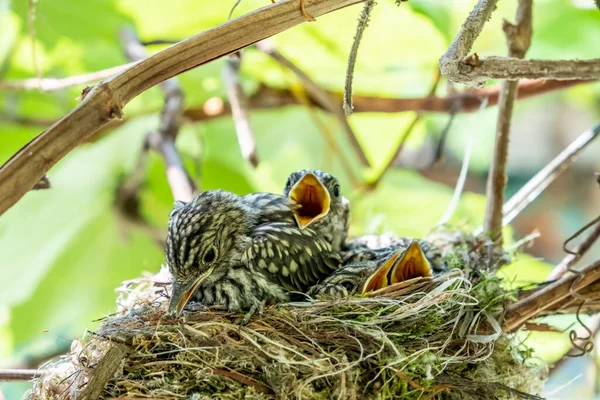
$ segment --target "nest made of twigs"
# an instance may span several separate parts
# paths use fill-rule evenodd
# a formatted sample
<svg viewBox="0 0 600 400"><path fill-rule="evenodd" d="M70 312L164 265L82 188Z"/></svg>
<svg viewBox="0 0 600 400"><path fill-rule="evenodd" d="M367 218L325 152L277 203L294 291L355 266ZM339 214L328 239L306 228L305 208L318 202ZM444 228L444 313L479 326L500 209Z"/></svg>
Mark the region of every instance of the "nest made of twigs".
<svg viewBox="0 0 600 400"><path fill-rule="evenodd" d="M446 256L455 269L434 279L422 278L375 297L354 297L342 300L318 299L312 302L281 304L266 308L262 316L253 317L247 326L236 324L238 316L216 309L185 312L179 320L166 315L167 292L165 286L155 283L164 279L165 269L158 276L127 283L121 290L119 312L104 319L98 330L73 343L71 354L49 363L43 376L35 381L29 399L79 399L93 380L99 381L101 398L136 397L154 398L239 399L304 398L308 399L403 398L493 398L518 397L535 398L542 389L546 371L530 359L531 352L508 335L502 335L497 317L513 295L502 288L497 277L471 273L473 263L485 263L480 253L455 248L455 253ZM104 371L108 352L117 346L123 349L108 374ZM108 375L103 381L97 376Z"/></svg>

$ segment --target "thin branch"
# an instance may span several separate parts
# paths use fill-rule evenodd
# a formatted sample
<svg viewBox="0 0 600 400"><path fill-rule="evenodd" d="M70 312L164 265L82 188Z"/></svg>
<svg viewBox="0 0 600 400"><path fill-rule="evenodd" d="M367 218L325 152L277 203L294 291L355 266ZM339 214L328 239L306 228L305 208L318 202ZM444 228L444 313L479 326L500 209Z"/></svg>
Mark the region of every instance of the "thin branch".
<svg viewBox="0 0 600 400"><path fill-rule="evenodd" d="M503 332L514 332L526 322L531 319L536 317L544 311L551 308L558 303L572 295L577 293L594 282L600 279L600 260L599 260L581 269L580 273L566 276L548 285L543 287L527 297L509 306L504 317Z"/></svg>
<svg viewBox="0 0 600 400"><path fill-rule="evenodd" d="M428 96L417 98L388 98L365 96L353 96L354 112L399 112L412 111L452 113L458 102L463 104L456 112L474 112L478 110L487 98L489 107L497 105L499 97L500 85L495 85L486 88L455 93L445 97ZM0 82L0 90L58 90L107 78L136 63L131 63L125 65L74 77L56 78L30 79L19 81ZM582 84L596 83L598 80L571 80L567 81L549 80L526 80L519 83L518 99L524 99ZM255 94L249 98L249 109L275 108L298 103L291 92L287 90L268 88L262 85ZM186 116L196 121L219 117L231 113L231 108L227 105L217 113L207 114L200 108L186 109ZM0 112L0 120L4 121L37 126L48 126L55 122L10 115ZM343 93L324 91L337 102L342 102ZM310 99L314 104L322 108L316 99Z"/></svg>
<svg viewBox="0 0 600 400"><path fill-rule="evenodd" d="M451 62L445 66L457 71L456 75L444 74L450 79L456 82L481 84L489 79L506 79L510 80L527 79L576 80L587 79L600 79L600 59L578 60L523 60L515 58L497 57L488 57L482 59L478 59L474 62L469 58Z"/></svg>
<svg viewBox="0 0 600 400"><path fill-rule="evenodd" d="M582 60L522 60L518 54L511 54L507 57L489 57L481 59L475 54L468 56L475 41L494 10L498 0L479 0L474 9L464 22L458 34L444 55L440 58L440 68L444 76L453 81L457 82L480 85L489 79L505 79L509 80L526 79L553 79L560 80L583 79L600 79L600 59Z"/></svg>
<svg viewBox="0 0 600 400"><path fill-rule="evenodd" d="M600 236L600 223L596 223L596 226L584 240L583 242L576 247L573 253L566 256L563 259L552 271L547 279L548 281L555 280L561 277L585 254L598 239Z"/></svg>
<svg viewBox="0 0 600 400"><path fill-rule="evenodd" d="M494 154L488 177L486 193L487 200L484 227L486 233L492 240L497 248L502 248L502 210L504 199L504 192L507 181L506 171L508 156L509 138L514 102L518 88L518 81L503 81L500 97ZM509 50L509 56L523 58L529 47L532 33L532 0L519 0L515 26L505 21L503 26L507 39Z"/></svg>
<svg viewBox="0 0 600 400"><path fill-rule="evenodd" d="M471 136L468 140L463 158L462 164L452 198L450 203L444 214L438 222L437 225L443 225L447 223L451 218L454 214L459 203L464 187L469 169L471 153L473 145L473 139Z"/></svg>
<svg viewBox="0 0 600 400"><path fill-rule="evenodd" d="M297 5L297 0L281 0L273 4L266 6L171 46L136 64L117 75L97 85L87 92L82 101L76 108L25 146L0 168L0 193L4 193L0 200L0 216L34 186L51 167L79 144L115 118L123 118L123 107L139 94L165 80L198 66L241 49L306 21ZM307 7L310 14L317 17L353 4L359 3L364 0L321 0L308 3Z"/></svg>
<svg viewBox="0 0 600 400"><path fill-rule="evenodd" d="M580 152L584 149L596 138L600 136L600 124L598 124L591 129L583 133L533 177L516 193L504 204L502 209L504 216L502 223L505 227L530 204L571 165L577 158ZM480 227L474 231L475 236L483 233L483 227Z"/></svg>
<svg viewBox="0 0 600 400"><path fill-rule="evenodd" d="M148 133L137 167L145 169L146 159L145 152L152 148L162 156L167 168L167 178L175 200L190 201L197 190L194 182L188 175L176 149L174 143L179 131L183 114L183 93L176 78L172 78L160 83L159 86L165 95L165 103L161 115L159 133ZM126 56L135 61L144 60L147 56L146 51L139 41L135 32L130 29L123 29L120 34ZM142 182L139 171L131 176L134 181L125 182L124 188L131 190L130 195L137 199L137 192Z"/></svg>
<svg viewBox="0 0 600 400"><path fill-rule="evenodd" d="M13 91L55 91L71 87L98 81L109 78L130 68L137 63L129 63L122 65L113 67L102 70L66 78L44 78L40 79L36 78L14 81L0 82L0 90Z"/></svg>
<svg viewBox="0 0 600 400"><path fill-rule="evenodd" d="M241 51L228 57L223 70L222 77L227 93L236 130L239 145L243 158L256 168L259 161L256 152L256 141L250 123L248 109L248 100L240 82L239 77L241 62Z"/></svg>
<svg viewBox="0 0 600 400"><path fill-rule="evenodd" d="M353 112L352 85L355 66L358 53L358 49L363 36L364 32L368 25L371 13L375 5L375 0L370 0L365 5L359 17L355 35L349 56L344 89L344 94L343 109L346 115L351 115Z"/></svg>
<svg viewBox="0 0 600 400"><path fill-rule="evenodd" d="M364 166L371 167L366 155L353 130L349 124L346 115L340 106L340 102L329 92L324 89L315 82L303 71L292 62L275 49L268 41L263 41L257 44L258 49L271 57L280 64L288 69L296 75L309 95L312 102L323 109L333 114L337 119L341 125L353 149Z"/></svg>
<svg viewBox="0 0 600 400"><path fill-rule="evenodd" d="M41 375L42 371L34 369L0 369L0 382L8 382L25 381L29 381Z"/></svg>
<svg viewBox="0 0 600 400"><path fill-rule="evenodd" d="M600 124L598 124L591 129L583 133L531 179L514 195L504 204L503 209L504 216L503 225L507 225L532 202L555 180L569 167L573 164L578 157L579 153L584 149L595 139L600 136Z"/></svg>

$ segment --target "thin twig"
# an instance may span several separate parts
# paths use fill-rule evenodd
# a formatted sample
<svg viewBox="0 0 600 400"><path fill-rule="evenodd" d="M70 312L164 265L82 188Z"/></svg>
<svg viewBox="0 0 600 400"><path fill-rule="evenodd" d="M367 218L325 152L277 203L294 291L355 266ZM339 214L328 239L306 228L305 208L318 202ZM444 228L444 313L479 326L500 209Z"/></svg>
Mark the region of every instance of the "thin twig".
<svg viewBox="0 0 600 400"><path fill-rule="evenodd" d="M243 158L256 168L259 162L256 152L256 141L250 123L248 109L248 100L240 82L239 76L241 65L241 51L228 56L222 73L222 77L229 101L237 135L239 145Z"/></svg>
<svg viewBox="0 0 600 400"><path fill-rule="evenodd" d="M451 63L452 68L457 71L457 75L444 74L450 79L456 82L469 84L473 83L479 85L490 79L505 79L509 80L528 79L577 80L584 79L600 79L600 59L576 60L538 60L534 59L524 60L516 58L496 57L489 57L473 61L469 57Z"/></svg>
<svg viewBox="0 0 600 400"><path fill-rule="evenodd" d="M164 160L167 170L167 178L175 200L190 201L197 190L194 182L187 172L175 147L174 142L179 132L183 113L183 93L175 77L160 83L159 86L165 94L165 103L161 115L159 133L149 133L144 144L137 167L145 168L146 152L151 148L158 152ZM139 41L134 31L130 29L123 29L120 35L126 55L130 59L135 61L144 60L147 56L146 51ZM124 185L136 197L140 186L143 181L140 177L140 173L135 171L131 176L134 182L130 181Z"/></svg>
<svg viewBox="0 0 600 400"><path fill-rule="evenodd" d="M90 73L64 78L44 78L40 79L36 78L14 81L0 82L0 90L15 91L30 91L34 90L39 91L55 91L71 87L98 81L109 78L130 68L137 63L130 63L121 65Z"/></svg>
<svg viewBox="0 0 600 400"><path fill-rule="evenodd" d="M371 13L375 5L375 0L370 0L365 5L358 19L358 23L352 46L350 51L346 75L344 90L344 95L343 108L346 115L351 115L353 112L353 98L352 87L353 77L359 46L363 36L364 32L368 25Z"/></svg>
<svg viewBox="0 0 600 400"><path fill-rule="evenodd" d="M444 97L431 96L416 98L387 98L367 96L353 96L354 112L381 112L385 113L411 111L451 113L459 101L463 106L456 111L460 113L477 111L487 98L489 107L497 105L499 97L500 85L495 85L486 88L455 93ZM54 91L101 80L112 76L135 64L131 63L83 75L64 78L57 78L29 79L17 81L0 82L0 90L13 91L33 90ZM524 99L559 90L563 90L578 85L598 82L596 80L572 80L568 81L550 80L525 80L519 83L518 99ZM263 86L248 100L250 109L274 108L297 103L289 90L274 89ZM219 113L207 114L200 108L193 108L186 110L186 116L196 121L219 117L232 111L226 105ZM38 126L48 126L55 122L21 117L0 113L0 120ZM341 102L343 98L343 93L325 91L328 95ZM178 43L170 40L156 40L149 43L159 42ZM311 99L317 106L322 107L317 101Z"/></svg>
<svg viewBox="0 0 600 400"><path fill-rule="evenodd" d="M361 163L367 167L371 167L366 155L353 130L349 124L346 115L340 106L340 102L329 92L324 89L315 82L303 71L287 58L277 51L271 43L267 41L263 41L257 44L258 49L271 57L280 64L288 69L296 75L313 102L319 107L333 114L337 119L341 125L354 151L357 155Z"/></svg>
<svg viewBox="0 0 600 400"><path fill-rule="evenodd" d="M506 203L503 207L503 211L505 215L503 221L504 226L508 225L523 209L533 201L577 159L580 152L584 149L596 138L600 135L600 123L593 128L583 133L548 164L514 195Z"/></svg>
<svg viewBox="0 0 600 400"><path fill-rule="evenodd" d="M504 216L502 223L505 227L530 204L576 160L580 152L584 149L596 138L600 136L600 124L598 124L583 133L532 178L516 193L504 204L502 209ZM483 227L479 227L473 234L478 235L483 232Z"/></svg>
<svg viewBox="0 0 600 400"><path fill-rule="evenodd" d="M41 375L42 371L34 369L0 369L0 382L8 382L25 381L29 381Z"/></svg>
<svg viewBox="0 0 600 400"><path fill-rule="evenodd" d="M0 193L4 193L0 200L0 216L13 205L38 182L47 171L73 149L115 118L122 118L124 106L141 93L163 81L198 66L241 49L306 21L298 7L297 0L280 0L169 47L137 63L132 67L92 88L87 92L78 106L54 125L42 133L22 148L0 168ZM313 16L318 17L353 4L360 3L365 0L323 0L307 3L307 11Z"/></svg>
<svg viewBox="0 0 600 400"><path fill-rule="evenodd" d="M504 199L504 192L507 181L506 171L508 155L509 138L514 102L518 88L518 81L504 81L500 97L494 154L488 177L486 193L487 200L484 227L486 233L492 240L497 248L502 248L502 210ZM529 47L532 33L532 0L519 0L515 26L505 21L503 28L505 32L509 49L509 56L523 58Z"/></svg>
<svg viewBox="0 0 600 400"><path fill-rule="evenodd" d="M461 195L463 191L467 176L469 168L471 154L473 143L473 139L470 137L467 144L463 158L461 169L457 181L450 204L441 219L439 220L437 225L443 225L447 223L451 218L454 214L459 203Z"/></svg>

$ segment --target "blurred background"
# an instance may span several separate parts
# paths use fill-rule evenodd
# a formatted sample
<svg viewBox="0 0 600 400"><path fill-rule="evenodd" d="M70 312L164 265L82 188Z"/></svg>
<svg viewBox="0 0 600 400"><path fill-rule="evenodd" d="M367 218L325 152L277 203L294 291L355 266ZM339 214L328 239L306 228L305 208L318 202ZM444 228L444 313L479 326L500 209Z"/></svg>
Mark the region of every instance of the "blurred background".
<svg viewBox="0 0 600 400"><path fill-rule="evenodd" d="M456 228L473 229L483 222L485 181L493 146L497 108L457 113L440 147L440 139L451 118L450 111L418 113L410 109L394 108L372 112L358 112L347 118L347 128L338 118L311 103L305 81L275 59L253 47L243 51L239 79L250 102L249 115L256 146L254 158L243 157L229 109L224 73L226 58L181 74L177 79L185 96L185 117L175 144L189 173L200 190L220 188L241 194L257 191L281 192L289 173L302 168L321 168L340 178L344 194L352 201L352 235L389 232L418 238L434 228L449 205L465 151L471 142L472 151L465 191L450 223ZM158 129L164 94L154 87L124 107L124 119L111 124L66 156L48 174L53 188L30 192L0 218L0 368L35 368L48 359L69 349L71 341L96 326L95 320L115 310L118 285L148 272L157 272L164 261L162 244L173 197L166 179L164 162L157 152L149 152L146 165L136 169L146 135ZM135 30L142 41L181 40L226 21L234 1L182 0L91 0L76 3L66 0L0 1L0 160L2 164L31 139L76 106L85 82L53 90L40 90L38 85L19 87L18 81L34 78L69 78L128 63L119 33L125 26ZM379 0L359 51L354 80L355 96L376 109L374 99L422 99L428 95L438 73L438 61L476 0L412 0L397 7L392 0ZM594 142L551 187L513 222L508 245L536 231L540 234L503 273L519 281L544 280L554 264L563 259L562 241L600 213L600 192L593 173L600 170L600 142ZM569 143L600 120L600 83L587 83L521 100L516 105L510 151L507 197L515 192ZM277 51L333 97L340 108L348 55L362 5L349 7L277 35L271 43ZM527 57L555 59L596 58L600 33L600 12L591 0L535 0L533 41ZM547 398L596 398L599 386L595 356L587 356L562 362L551 368ZM516 1L502 1L473 48L480 56L507 55L502 20L514 21ZM533 333L526 338L540 361L552 365L571 348L567 332ZM472 89L440 79L434 94L439 98ZM29 387L27 383L1 383L0 388L6 399L18 399ZM242 0L233 17L270 4L269 0ZM139 183L126 202L120 194L134 174ZM575 322L573 315L550 318L556 326L567 328ZM594 246L579 265L600 258L600 246ZM148 55L160 50L166 45L147 45ZM400 152L398 148L410 125L414 125ZM349 132L354 134L360 147L350 145ZM360 151L364 152L369 166L361 162Z"/></svg>

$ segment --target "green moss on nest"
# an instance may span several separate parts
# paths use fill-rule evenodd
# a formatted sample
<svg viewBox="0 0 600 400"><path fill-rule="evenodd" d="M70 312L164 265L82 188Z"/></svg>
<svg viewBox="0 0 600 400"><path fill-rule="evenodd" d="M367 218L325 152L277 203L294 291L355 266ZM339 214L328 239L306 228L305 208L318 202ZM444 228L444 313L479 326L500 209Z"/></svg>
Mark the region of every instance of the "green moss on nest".
<svg viewBox="0 0 600 400"><path fill-rule="evenodd" d="M97 332L75 343L72 355L52 364L45 375L35 383L30 399L56 398L56 392L69 399L75 397L112 341L127 344L131 351L104 389L104 398L126 396L135 397L213 399L243 399L304 398L316 399L389 398L417 399L430 398L503 398L540 393L546 372L528 361L529 349L516 346L511 337L500 335L498 318L505 303L513 298L513 294L503 290L497 277L479 272L474 278L472 265L486 263L477 251L462 250L451 256L455 265L462 259L461 267L435 279L423 279L411 285L377 297L356 297L343 300L319 299L311 303L283 304L266 309L262 317L255 317L245 328L234 324L237 317L215 309L184 313L183 318L178 320L165 315L166 299L164 288L148 279L127 287L119 300L121 307L118 314L106 318Z"/></svg>

